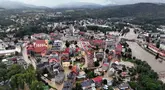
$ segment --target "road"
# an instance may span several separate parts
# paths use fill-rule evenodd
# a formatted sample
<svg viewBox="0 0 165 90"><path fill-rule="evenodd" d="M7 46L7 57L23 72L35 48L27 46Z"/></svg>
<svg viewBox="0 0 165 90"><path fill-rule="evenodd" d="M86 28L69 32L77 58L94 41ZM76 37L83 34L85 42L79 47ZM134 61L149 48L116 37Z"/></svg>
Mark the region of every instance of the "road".
<svg viewBox="0 0 165 90"><path fill-rule="evenodd" d="M155 56L149 53L143 49L135 42L128 42L129 45L132 50L132 52L133 56L134 56L139 59L146 61L152 68L155 72L159 73L160 72L165 71L165 62L161 63L157 60L155 60ZM125 38L130 39L136 39L137 35L135 34L134 33L132 28L129 33L125 36Z"/></svg>
<svg viewBox="0 0 165 90"><path fill-rule="evenodd" d="M29 60L27 53L26 45L25 44L21 47L23 47L22 52L23 57L26 63L28 64L32 64L34 68L35 69L36 69L36 65L35 60L34 58L30 58Z"/></svg>

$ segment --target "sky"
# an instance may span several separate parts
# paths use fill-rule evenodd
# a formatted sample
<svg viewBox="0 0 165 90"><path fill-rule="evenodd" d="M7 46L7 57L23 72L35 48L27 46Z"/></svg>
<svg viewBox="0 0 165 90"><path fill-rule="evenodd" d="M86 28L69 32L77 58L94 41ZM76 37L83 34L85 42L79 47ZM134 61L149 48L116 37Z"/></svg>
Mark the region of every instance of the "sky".
<svg viewBox="0 0 165 90"><path fill-rule="evenodd" d="M62 4L70 3L77 2L86 2L99 4L103 5L110 4L120 4L118 5L125 4L129 4L143 2L152 2L156 3L154 2L159 3L165 3L165 0L12 0L10 1L15 1L22 2L28 4L30 4L40 6L47 6L51 7L56 6Z"/></svg>

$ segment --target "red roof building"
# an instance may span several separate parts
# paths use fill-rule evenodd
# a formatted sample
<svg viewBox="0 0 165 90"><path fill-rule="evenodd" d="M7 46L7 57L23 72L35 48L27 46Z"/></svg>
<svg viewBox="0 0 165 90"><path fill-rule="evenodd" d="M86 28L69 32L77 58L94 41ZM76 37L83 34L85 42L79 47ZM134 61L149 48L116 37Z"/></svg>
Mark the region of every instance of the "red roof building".
<svg viewBox="0 0 165 90"><path fill-rule="evenodd" d="M116 50L114 51L116 51L116 55L121 55L122 50L122 46L123 45L119 44L116 46Z"/></svg>
<svg viewBox="0 0 165 90"><path fill-rule="evenodd" d="M77 66L76 65L72 67L72 72L76 74L77 76L79 74L79 70Z"/></svg>
<svg viewBox="0 0 165 90"><path fill-rule="evenodd" d="M49 63L54 62L58 62L60 61L54 58L53 58L49 60Z"/></svg>
<svg viewBox="0 0 165 90"><path fill-rule="evenodd" d="M48 47L48 46L45 40L37 40L33 43L34 49L34 51L37 53L41 53L47 51Z"/></svg>
<svg viewBox="0 0 165 90"><path fill-rule="evenodd" d="M92 79L95 83L101 83L102 82L102 78L103 77L99 76Z"/></svg>
<svg viewBox="0 0 165 90"><path fill-rule="evenodd" d="M164 54L165 51L161 50L154 45L152 44L148 44L148 48L153 51L153 52L158 53L162 56L165 56L165 52Z"/></svg>

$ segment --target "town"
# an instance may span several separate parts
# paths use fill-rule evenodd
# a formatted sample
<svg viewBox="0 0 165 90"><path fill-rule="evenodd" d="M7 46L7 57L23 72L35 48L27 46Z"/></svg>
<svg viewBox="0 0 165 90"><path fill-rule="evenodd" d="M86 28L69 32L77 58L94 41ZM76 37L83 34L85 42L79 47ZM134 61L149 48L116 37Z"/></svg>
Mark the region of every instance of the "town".
<svg viewBox="0 0 165 90"><path fill-rule="evenodd" d="M1 20L0 21L0 82L0 90L70 90L165 90L165 68L163 68L165 65L165 32L164 34L165 26L161 25L157 26L153 24L140 25L136 23L130 22L135 18L130 17L126 18L111 18L101 19L87 18L78 20L68 13L73 13L75 10L68 10L60 12L40 10L26 10L14 11L11 13L2 11L5 14L0 16Z"/></svg>

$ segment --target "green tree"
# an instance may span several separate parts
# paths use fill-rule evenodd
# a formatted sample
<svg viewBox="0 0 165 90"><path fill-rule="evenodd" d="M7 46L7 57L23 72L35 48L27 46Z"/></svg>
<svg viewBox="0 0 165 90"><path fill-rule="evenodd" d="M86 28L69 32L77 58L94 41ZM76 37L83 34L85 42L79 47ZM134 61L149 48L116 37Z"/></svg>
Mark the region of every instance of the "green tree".
<svg viewBox="0 0 165 90"><path fill-rule="evenodd" d="M7 80L7 66L5 64L1 63L0 64L0 81L3 81L5 85L5 81Z"/></svg>
<svg viewBox="0 0 165 90"><path fill-rule="evenodd" d="M95 63L94 61L94 66L97 67L100 65L98 61L96 61Z"/></svg>
<svg viewBox="0 0 165 90"><path fill-rule="evenodd" d="M67 40L65 44L67 48L71 45L70 44Z"/></svg>
<svg viewBox="0 0 165 90"><path fill-rule="evenodd" d="M130 85L132 89L136 90L136 89L138 86L137 82L131 81L133 82L129 82L129 86Z"/></svg>
<svg viewBox="0 0 165 90"><path fill-rule="evenodd" d="M156 44L156 47L159 48L160 48L160 42L159 40Z"/></svg>
<svg viewBox="0 0 165 90"><path fill-rule="evenodd" d="M9 68L7 72L8 79L9 78L10 78L15 75L21 73L25 72L24 68L22 68L24 67L16 64L15 64L10 67Z"/></svg>
<svg viewBox="0 0 165 90"><path fill-rule="evenodd" d="M109 49L107 49L105 51L107 55L109 53Z"/></svg>
<svg viewBox="0 0 165 90"><path fill-rule="evenodd" d="M36 80L34 80L31 85L30 88L30 90L44 90L44 84L43 83Z"/></svg>
<svg viewBox="0 0 165 90"><path fill-rule="evenodd" d="M103 81L103 84L107 85L105 84L107 84L107 80L105 78Z"/></svg>
<svg viewBox="0 0 165 90"><path fill-rule="evenodd" d="M114 90L112 86L110 86L109 85L108 90Z"/></svg>

